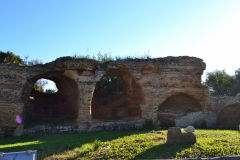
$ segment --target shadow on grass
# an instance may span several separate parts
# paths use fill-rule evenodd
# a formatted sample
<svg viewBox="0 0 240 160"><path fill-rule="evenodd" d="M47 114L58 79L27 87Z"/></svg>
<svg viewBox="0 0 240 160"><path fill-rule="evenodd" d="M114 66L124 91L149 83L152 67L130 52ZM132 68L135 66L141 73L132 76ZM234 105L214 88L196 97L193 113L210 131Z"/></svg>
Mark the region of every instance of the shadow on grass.
<svg viewBox="0 0 240 160"><path fill-rule="evenodd" d="M92 143L96 140L98 140L104 142L109 140L113 140L119 138L136 134L140 134L145 133L150 131L102 131L100 132L83 133L75 134L64 134L54 135L36 136L10 137L0 138L0 152L11 152L29 150L37 150L38 158L39 159L43 159L51 155L61 153L81 146L88 143Z"/></svg>
<svg viewBox="0 0 240 160"><path fill-rule="evenodd" d="M193 145L189 144L183 145L171 145L164 143L147 150L148 151L143 152L135 157L134 159L151 159L168 158L174 158L176 157L176 153L188 148L189 148Z"/></svg>

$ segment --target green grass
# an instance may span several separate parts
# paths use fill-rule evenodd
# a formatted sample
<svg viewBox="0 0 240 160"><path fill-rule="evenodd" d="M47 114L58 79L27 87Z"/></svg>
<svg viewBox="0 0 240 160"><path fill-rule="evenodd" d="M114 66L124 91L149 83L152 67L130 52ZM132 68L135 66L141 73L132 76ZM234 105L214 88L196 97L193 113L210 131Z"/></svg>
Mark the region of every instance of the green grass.
<svg viewBox="0 0 240 160"><path fill-rule="evenodd" d="M226 130L196 130L197 142L193 145L166 145L166 137L167 131L125 131L117 132L117 131L85 133L60 135L53 135L33 137L9 137L0 139L0 152L7 152L27 150L38 150L38 159L43 159L47 160L52 159L93 159L142 159L165 158L186 158L209 157L233 155L240 155L240 135L238 131Z"/></svg>

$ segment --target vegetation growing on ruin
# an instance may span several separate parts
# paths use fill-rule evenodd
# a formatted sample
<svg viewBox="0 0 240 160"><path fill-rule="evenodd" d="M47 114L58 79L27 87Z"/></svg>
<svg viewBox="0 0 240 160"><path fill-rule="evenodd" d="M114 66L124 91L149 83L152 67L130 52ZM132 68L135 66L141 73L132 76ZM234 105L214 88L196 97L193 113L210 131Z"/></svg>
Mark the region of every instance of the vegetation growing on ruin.
<svg viewBox="0 0 240 160"><path fill-rule="evenodd" d="M116 131L73 134L61 135L53 135L32 137L28 136L22 137L16 137L0 138L0 150L3 152L7 152L34 149L38 150L38 159L43 159L47 160L52 159L115 159L140 159L163 158L187 158L210 157L236 155L240 155L240 135L238 131L226 130L196 130L197 139L197 143L193 145L166 145L166 139L167 131Z"/></svg>
<svg viewBox="0 0 240 160"><path fill-rule="evenodd" d="M112 57L110 53L103 53L99 52L95 57L94 53L92 56L88 54L84 55L86 54L80 55L76 54L71 57L74 59L93 59L99 62L100 63L106 63L112 61L122 60L129 59L149 59L152 57L148 54L146 54L139 56L132 56L120 57L118 56Z"/></svg>

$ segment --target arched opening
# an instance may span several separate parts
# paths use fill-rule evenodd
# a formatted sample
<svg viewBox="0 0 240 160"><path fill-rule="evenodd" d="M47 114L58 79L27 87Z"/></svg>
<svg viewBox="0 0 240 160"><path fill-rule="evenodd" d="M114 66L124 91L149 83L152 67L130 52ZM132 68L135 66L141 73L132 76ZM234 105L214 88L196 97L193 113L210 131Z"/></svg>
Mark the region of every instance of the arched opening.
<svg viewBox="0 0 240 160"><path fill-rule="evenodd" d="M175 119L177 119L189 113L193 112L197 112L201 111L201 106L198 101L197 101L193 98L185 94L177 94L179 95L175 95L168 98L159 106L158 111L158 118L160 122L160 126L163 127L168 127L175 126Z"/></svg>
<svg viewBox="0 0 240 160"><path fill-rule="evenodd" d="M58 92L58 89L55 82L51 80L42 78L38 80L37 80L34 85L34 90L39 92L51 94L54 94Z"/></svg>
<svg viewBox="0 0 240 160"><path fill-rule="evenodd" d="M143 93L141 88L136 82L132 75L124 69L111 69L104 75L96 85L92 100L91 107L91 113L94 120L106 121L121 120L135 120L141 118L141 112L140 105L144 100Z"/></svg>
<svg viewBox="0 0 240 160"><path fill-rule="evenodd" d="M37 125L45 125L43 124L57 125L74 124L76 119L78 115L78 103L79 105L78 98L79 100L78 91L78 86L76 82L70 78L63 75L63 72L49 72L51 73L46 73L42 75L37 76L29 80L26 86L25 91L23 95L23 99L25 104L24 111L24 123L25 127L31 127Z"/></svg>
<svg viewBox="0 0 240 160"><path fill-rule="evenodd" d="M233 128L237 127L237 129L240 123L240 105L239 103L235 103L235 104L230 105L223 108L219 113L217 119L217 124L221 126Z"/></svg>

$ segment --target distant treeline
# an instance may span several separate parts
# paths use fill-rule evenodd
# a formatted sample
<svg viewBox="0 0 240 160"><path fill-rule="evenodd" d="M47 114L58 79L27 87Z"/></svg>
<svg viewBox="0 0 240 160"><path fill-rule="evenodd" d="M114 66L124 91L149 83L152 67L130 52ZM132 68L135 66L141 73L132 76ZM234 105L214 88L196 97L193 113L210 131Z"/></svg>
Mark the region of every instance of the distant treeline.
<svg viewBox="0 0 240 160"><path fill-rule="evenodd" d="M225 70L223 70L219 71L219 70L212 72L208 73L207 76L205 83L209 88L212 95L219 96L234 96L240 93L240 69L239 69L237 70L236 70L234 75L230 75L225 72Z"/></svg>

